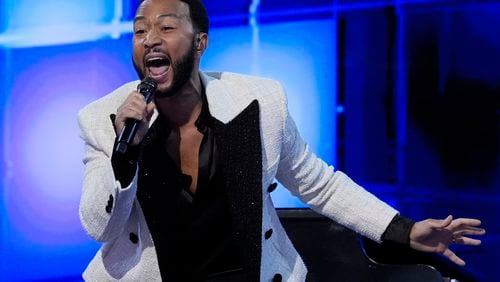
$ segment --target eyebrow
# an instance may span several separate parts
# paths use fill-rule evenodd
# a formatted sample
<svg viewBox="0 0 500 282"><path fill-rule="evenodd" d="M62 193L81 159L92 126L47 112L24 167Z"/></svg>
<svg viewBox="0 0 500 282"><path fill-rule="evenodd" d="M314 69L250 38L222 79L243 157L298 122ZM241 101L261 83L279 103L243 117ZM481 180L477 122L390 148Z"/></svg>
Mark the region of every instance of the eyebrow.
<svg viewBox="0 0 500 282"><path fill-rule="evenodd" d="M157 16L157 19L159 19L167 17L172 17L178 19L180 19L185 16L181 15L180 15L173 13L168 13L166 14L161 14ZM141 20L143 20L146 18L143 16L136 16L134 19L134 23Z"/></svg>

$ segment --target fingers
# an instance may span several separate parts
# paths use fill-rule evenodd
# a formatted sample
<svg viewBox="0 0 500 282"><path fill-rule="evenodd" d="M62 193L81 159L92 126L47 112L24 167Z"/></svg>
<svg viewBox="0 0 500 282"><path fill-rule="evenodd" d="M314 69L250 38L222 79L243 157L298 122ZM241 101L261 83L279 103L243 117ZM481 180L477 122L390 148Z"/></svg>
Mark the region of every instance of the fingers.
<svg viewBox="0 0 500 282"><path fill-rule="evenodd" d="M460 218L455 220L454 220L448 229L453 233L452 237L453 239L453 243L459 244L470 245L476 246L481 244L480 240L469 238L463 236L478 236L486 234L486 229L475 227L480 225L481 221L476 219L464 218Z"/></svg>
<svg viewBox="0 0 500 282"><path fill-rule="evenodd" d="M143 96L139 93L134 91L129 96L124 102L118 109L115 121L115 127L119 133L123 127L126 120L129 119L133 119L141 121L146 121L149 113L147 111L147 106Z"/></svg>
<svg viewBox="0 0 500 282"><path fill-rule="evenodd" d="M142 111L136 107L130 106L131 105L127 105L120 109L120 114L117 114L117 118L121 119L119 120L133 119L141 121L145 119L146 115L145 111Z"/></svg>
<svg viewBox="0 0 500 282"><path fill-rule="evenodd" d="M122 105L121 107L125 109L131 109L135 111L140 113L144 113L146 109L147 106L143 96L137 92L133 92Z"/></svg>
<svg viewBox="0 0 500 282"><path fill-rule="evenodd" d="M465 262L454 253L454 252L447 248L442 254L456 264L460 266L465 266Z"/></svg>
<svg viewBox="0 0 500 282"><path fill-rule="evenodd" d="M481 240L465 237L461 237L454 239L453 243L455 244L459 244L468 245L477 246L481 245Z"/></svg>
<svg viewBox="0 0 500 282"><path fill-rule="evenodd" d="M453 221L453 218L450 214L448 217L442 220L432 219L428 219L428 223L432 228L437 229L445 228L449 226Z"/></svg>
<svg viewBox="0 0 500 282"><path fill-rule="evenodd" d="M479 235L483 235L486 233L485 229L472 227L464 227L466 228L456 230L453 232L453 236L455 237L459 237L465 235L474 235L478 236Z"/></svg>
<svg viewBox="0 0 500 282"><path fill-rule="evenodd" d="M453 231L453 244L459 244L477 246L481 244L481 240L465 237L471 235L476 236L483 235L486 233L486 229L475 227L480 225L481 221L476 219L464 218L455 219L449 228Z"/></svg>
<svg viewBox="0 0 500 282"><path fill-rule="evenodd" d="M452 225L453 227L458 228L464 226L476 227L481 225L481 221L477 219L467 218L459 218L454 220L453 219Z"/></svg>

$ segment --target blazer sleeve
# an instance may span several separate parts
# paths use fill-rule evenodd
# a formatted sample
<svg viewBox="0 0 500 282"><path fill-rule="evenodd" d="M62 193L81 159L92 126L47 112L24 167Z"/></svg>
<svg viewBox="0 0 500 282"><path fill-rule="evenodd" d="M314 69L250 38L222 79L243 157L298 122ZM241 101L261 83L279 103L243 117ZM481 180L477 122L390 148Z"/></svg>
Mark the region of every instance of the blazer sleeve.
<svg viewBox="0 0 500 282"><path fill-rule="evenodd" d="M88 234L96 240L103 242L110 242L119 236L124 229L136 198L137 184L137 170L133 179L127 187L122 187L119 181L117 181L113 171L110 156L105 152L110 152L105 147L113 143L103 141L108 137L114 140L114 136L108 136L108 132L113 133L111 122L108 124L99 124L95 117L95 112L85 109L78 114L78 121L81 133L81 137L85 143L85 149L83 161L85 168L82 192L79 209L79 214L82 225ZM106 130L105 125L109 125L112 130Z"/></svg>
<svg viewBox="0 0 500 282"><path fill-rule="evenodd" d="M294 122L287 109L285 100L283 113L284 117L283 132L280 160L276 177L283 185L312 209L361 234L380 243L382 235L394 217L398 212L355 183L345 174L340 171L334 171L333 167L328 165L314 154L300 135Z"/></svg>

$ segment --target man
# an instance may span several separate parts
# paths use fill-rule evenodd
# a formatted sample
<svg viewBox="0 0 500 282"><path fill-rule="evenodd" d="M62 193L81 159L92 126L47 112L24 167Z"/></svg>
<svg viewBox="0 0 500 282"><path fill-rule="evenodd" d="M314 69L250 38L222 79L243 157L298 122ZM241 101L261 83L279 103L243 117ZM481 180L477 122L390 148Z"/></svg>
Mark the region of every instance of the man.
<svg viewBox="0 0 500 282"><path fill-rule="evenodd" d="M344 174L329 167L309 151L288 114L284 92L279 83L271 80L228 73L204 73L199 70L200 59L208 45L208 18L201 2L194 0L145 0L138 7L134 22L133 61L140 78L151 77L158 85L153 103L146 104L143 96L135 90L138 82L131 82L89 105L78 114L81 133L86 145L84 184L80 208L80 215L83 226L92 237L104 244L83 274L86 280L171 281L305 281L307 274L306 267L281 226L270 197L275 177L314 210L378 242L385 241L407 244L417 250L441 253L460 266L465 263L447 248L450 243L477 245L481 242L465 236L485 234L476 219L427 220L415 223L401 216L394 210L357 185ZM114 151L116 137L130 118L140 121L139 129L128 151L124 155Z"/></svg>

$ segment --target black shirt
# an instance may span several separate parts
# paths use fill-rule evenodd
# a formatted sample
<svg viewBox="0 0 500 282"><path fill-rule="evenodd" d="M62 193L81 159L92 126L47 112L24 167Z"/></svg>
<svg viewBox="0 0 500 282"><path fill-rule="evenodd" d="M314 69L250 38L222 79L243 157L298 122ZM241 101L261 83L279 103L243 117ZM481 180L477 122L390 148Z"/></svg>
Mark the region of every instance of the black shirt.
<svg viewBox="0 0 500 282"><path fill-rule="evenodd" d="M165 149L165 143L170 133L167 123L161 116L155 121L138 149L134 148L120 161L115 160L113 166L121 183L129 183L133 177L134 158L138 158L138 189L137 196L143 211L155 245L162 278L171 281L203 281L212 276L217 276L227 272L232 273L241 271L241 264L237 249L232 236L231 221L223 173L218 158L216 142L212 126L217 121L210 116L206 102L196 123L197 128L203 135L199 153L199 166L196 194L190 193L191 177L182 173L179 167Z"/></svg>
<svg viewBox="0 0 500 282"><path fill-rule="evenodd" d="M241 263L237 248L232 236L231 219L225 187L225 179L221 168L213 126L218 121L210 115L205 95L201 114L196 123L197 128L204 135L200 146L198 180L196 194L190 193L191 178L183 173L166 151L165 146L170 130L165 120L160 116L155 121L140 146L131 147L126 155L113 154L112 162L115 175L124 188L132 181L138 164L138 189L137 196L142 208L156 248L161 275L164 280L175 281L202 281L222 273L241 273ZM397 214L382 236L383 241L404 244L408 244L410 231L414 222Z"/></svg>
<svg viewBox="0 0 500 282"><path fill-rule="evenodd" d="M191 178L181 172L179 166L175 164L164 148L168 132L166 125L160 117L153 126L153 133L160 133L152 138L152 142L144 147L142 157L139 162L138 196L155 243L162 275L173 281L200 281L213 274L236 269L241 267L238 254L231 233L231 220L222 172L218 167L216 144L212 129L199 119L198 128L204 135L200 148L198 180L196 194L190 193Z"/></svg>

